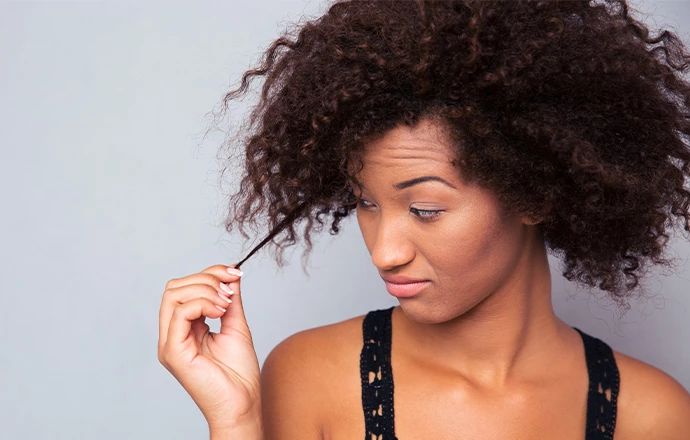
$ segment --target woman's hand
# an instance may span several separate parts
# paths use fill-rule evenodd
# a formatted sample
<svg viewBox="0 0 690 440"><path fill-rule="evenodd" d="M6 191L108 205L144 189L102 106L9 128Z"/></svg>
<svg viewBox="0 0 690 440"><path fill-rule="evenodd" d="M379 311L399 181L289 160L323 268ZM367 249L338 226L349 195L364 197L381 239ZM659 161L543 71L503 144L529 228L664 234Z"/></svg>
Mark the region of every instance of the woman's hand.
<svg viewBox="0 0 690 440"><path fill-rule="evenodd" d="M250 331L244 315L240 289L240 276L229 273L226 265L214 265L198 273L167 281L162 299L159 316L158 359L173 375L190 395L202 412L211 430L231 429L240 424L252 423L250 419L261 416L260 393L260 370ZM209 332L209 327L205 322L205 317L221 319L220 333ZM234 293L229 295L220 286L225 282ZM231 298L231 304L222 298ZM227 308L226 313L218 307Z"/></svg>

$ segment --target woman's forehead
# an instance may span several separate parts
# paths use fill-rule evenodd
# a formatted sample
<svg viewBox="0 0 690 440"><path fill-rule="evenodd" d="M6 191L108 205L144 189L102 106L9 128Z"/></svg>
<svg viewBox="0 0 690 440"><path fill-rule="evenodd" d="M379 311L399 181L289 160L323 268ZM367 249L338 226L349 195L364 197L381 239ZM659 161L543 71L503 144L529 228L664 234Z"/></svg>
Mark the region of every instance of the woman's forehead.
<svg viewBox="0 0 690 440"><path fill-rule="evenodd" d="M358 183L366 187L366 182L376 185L376 181L385 182L394 182L426 178L436 175L441 181L452 182L450 187L460 183L459 179L458 170L453 161L447 155L422 153L413 154L399 154L388 156L370 157L362 161L362 169L357 168L357 173L349 172L349 184Z"/></svg>
<svg viewBox="0 0 690 440"><path fill-rule="evenodd" d="M410 144L406 143L404 144L389 144L375 148L365 152L362 156L362 161L364 165L389 166L395 166L408 167L429 164L437 165L450 164L454 156L453 151L447 147L429 144L420 143Z"/></svg>
<svg viewBox="0 0 690 440"><path fill-rule="evenodd" d="M436 143L428 143L421 140L396 143L391 142L381 143L371 146L359 155L356 170L351 163L350 172L356 171L360 174L365 173L392 173L404 175L409 173L430 172L454 172L456 160L456 153L449 146Z"/></svg>
<svg viewBox="0 0 690 440"><path fill-rule="evenodd" d="M438 122L428 118L420 120L417 124L411 126L400 124L372 139L364 143L363 150L365 153L382 151L383 150L391 150L395 151L402 150L432 150L442 152L447 152L452 150L451 142L445 131L445 127Z"/></svg>
<svg viewBox="0 0 690 440"><path fill-rule="evenodd" d="M372 174L379 177L383 173L403 178L426 174L440 174L450 178L458 172L456 167L458 151L450 141L442 125L430 118L420 119L417 124L410 126L401 124L362 144L362 148L349 160L349 175L357 174L360 179L364 178L363 174Z"/></svg>

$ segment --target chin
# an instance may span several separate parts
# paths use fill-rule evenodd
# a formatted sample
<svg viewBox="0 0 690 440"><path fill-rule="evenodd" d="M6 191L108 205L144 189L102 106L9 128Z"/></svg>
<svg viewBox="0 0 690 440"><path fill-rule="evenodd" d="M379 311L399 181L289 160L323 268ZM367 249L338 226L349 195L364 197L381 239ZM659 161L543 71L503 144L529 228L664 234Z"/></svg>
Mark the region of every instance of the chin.
<svg viewBox="0 0 690 440"><path fill-rule="evenodd" d="M442 305L443 304L434 306L424 302L404 300L400 302L399 307L407 319L419 324L440 324L448 321L454 318L455 313L449 313L448 306Z"/></svg>
<svg viewBox="0 0 690 440"><path fill-rule="evenodd" d="M466 304L432 304L412 298L399 301L399 307L407 319L416 323L423 324L440 324L464 317L476 310L477 306L483 302L486 297L483 297Z"/></svg>

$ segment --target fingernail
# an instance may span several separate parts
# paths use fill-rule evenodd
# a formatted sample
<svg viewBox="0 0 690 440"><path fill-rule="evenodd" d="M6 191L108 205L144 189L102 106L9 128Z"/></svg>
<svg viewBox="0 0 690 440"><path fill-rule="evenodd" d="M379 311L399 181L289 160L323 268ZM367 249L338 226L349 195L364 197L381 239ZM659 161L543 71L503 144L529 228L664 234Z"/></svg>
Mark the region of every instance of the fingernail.
<svg viewBox="0 0 690 440"><path fill-rule="evenodd" d="M215 305L217 308L224 312L227 312L227 309L221 307L217 305Z"/></svg>
<svg viewBox="0 0 690 440"><path fill-rule="evenodd" d="M219 292L218 295L220 297L229 303L232 303L232 300L229 298L220 294Z"/></svg>
<svg viewBox="0 0 690 440"><path fill-rule="evenodd" d="M243 274L243 272L238 269L231 267L229 267L226 269L229 274L238 276L242 276Z"/></svg>
<svg viewBox="0 0 690 440"><path fill-rule="evenodd" d="M221 282L220 284L220 288L229 295L233 295L234 293L234 291L226 284Z"/></svg>

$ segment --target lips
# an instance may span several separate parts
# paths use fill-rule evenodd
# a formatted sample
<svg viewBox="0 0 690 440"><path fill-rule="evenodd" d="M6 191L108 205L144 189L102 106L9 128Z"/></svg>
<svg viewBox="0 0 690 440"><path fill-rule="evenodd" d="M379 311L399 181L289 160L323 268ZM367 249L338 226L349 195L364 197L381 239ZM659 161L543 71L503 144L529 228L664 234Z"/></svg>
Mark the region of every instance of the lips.
<svg viewBox="0 0 690 440"><path fill-rule="evenodd" d="M399 298L407 298L412 297L416 295L423 290L426 286L430 284L430 281L424 281L420 282L401 284L396 284L387 282L385 283L387 291L392 295Z"/></svg>
<svg viewBox="0 0 690 440"><path fill-rule="evenodd" d="M402 275L388 275L386 276L382 276L383 280L388 283L397 284L407 284L424 282L429 280L413 278Z"/></svg>
<svg viewBox="0 0 690 440"><path fill-rule="evenodd" d="M400 275L396 275L394 276L382 276L386 286L387 291L392 295L399 298L408 298L416 295L428 285L430 284L430 280L418 279Z"/></svg>

